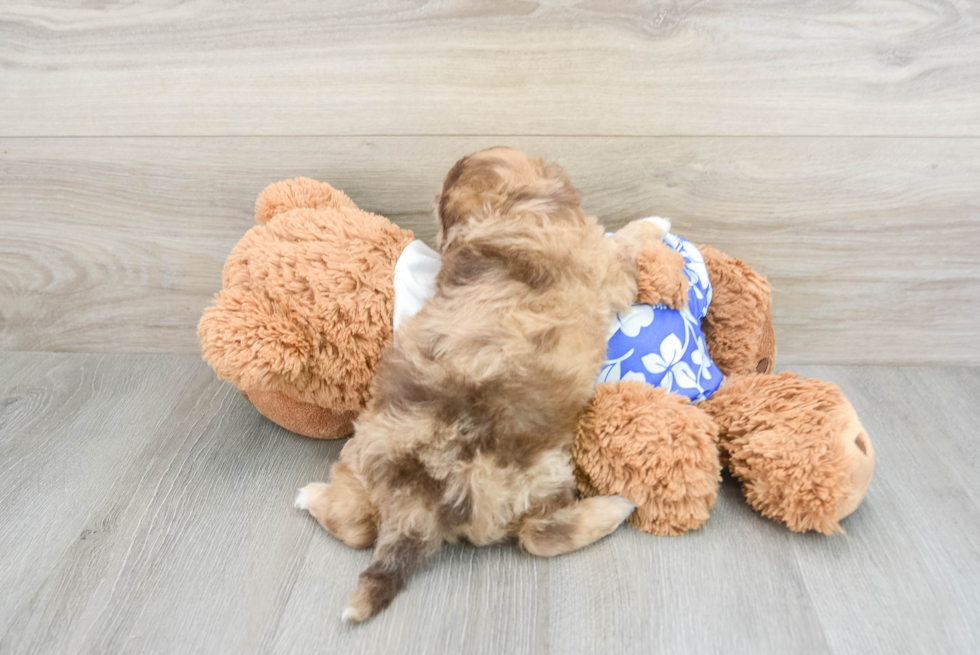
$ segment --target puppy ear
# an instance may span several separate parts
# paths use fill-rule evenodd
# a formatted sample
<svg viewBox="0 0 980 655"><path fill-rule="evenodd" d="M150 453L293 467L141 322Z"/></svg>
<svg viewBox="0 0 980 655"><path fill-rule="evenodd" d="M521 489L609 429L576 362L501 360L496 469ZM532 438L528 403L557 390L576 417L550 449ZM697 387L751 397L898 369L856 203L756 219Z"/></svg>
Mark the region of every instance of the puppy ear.
<svg viewBox="0 0 980 655"><path fill-rule="evenodd" d="M437 213L443 237L454 225L461 221L463 217L460 213L460 208L453 203L453 187L457 184L465 169L470 156L465 156L457 161L445 176L440 192L437 198Z"/></svg>
<svg viewBox="0 0 980 655"><path fill-rule="evenodd" d="M455 163L442 182L442 187L436 200L436 213L439 219L439 248L444 248L446 239L452 240L450 231L466 221L467 217L479 208L482 194L499 183L499 177L488 162L480 159L474 159L474 155L468 155Z"/></svg>
<svg viewBox="0 0 980 655"><path fill-rule="evenodd" d="M577 210L580 206L582 194L572 183L569 176L562 167L554 163L545 163L538 160L541 179L540 189L543 199L547 201L557 210Z"/></svg>
<svg viewBox="0 0 980 655"><path fill-rule="evenodd" d="M522 153L502 146L474 153L458 160L446 175L436 205L440 227L439 248L444 250L448 242L453 240L455 232L472 216L486 210L507 213L531 212L558 216L579 213L581 195L562 168L556 164L529 158Z"/></svg>

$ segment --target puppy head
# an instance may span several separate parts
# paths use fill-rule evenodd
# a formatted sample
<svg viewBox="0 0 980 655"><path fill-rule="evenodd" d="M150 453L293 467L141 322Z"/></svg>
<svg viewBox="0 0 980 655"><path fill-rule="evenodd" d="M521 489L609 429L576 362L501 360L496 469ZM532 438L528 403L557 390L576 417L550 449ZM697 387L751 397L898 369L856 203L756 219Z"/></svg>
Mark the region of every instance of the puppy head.
<svg viewBox="0 0 980 655"><path fill-rule="evenodd" d="M571 218L580 216L580 194L561 167L531 158L521 152L505 147L494 147L471 154L457 161L446 176L437 199L437 216L441 225L437 239L439 250L444 250L458 232L472 217L492 213L507 216L534 214L558 218Z"/></svg>

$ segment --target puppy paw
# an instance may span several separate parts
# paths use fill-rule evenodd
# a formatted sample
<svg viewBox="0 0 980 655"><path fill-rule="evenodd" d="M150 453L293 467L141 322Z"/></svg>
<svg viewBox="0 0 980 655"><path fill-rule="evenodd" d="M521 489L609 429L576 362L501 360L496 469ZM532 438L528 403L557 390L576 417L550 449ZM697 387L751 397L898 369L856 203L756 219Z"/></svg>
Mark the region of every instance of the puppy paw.
<svg viewBox="0 0 980 655"><path fill-rule="evenodd" d="M309 510L310 508L312 499L321 495L328 485L325 483L312 483L300 489L294 501L294 508L302 510Z"/></svg>
<svg viewBox="0 0 980 655"><path fill-rule="evenodd" d="M666 218L657 216L646 217L639 221L651 223L658 227L661 231L661 238L670 232L671 226L671 220Z"/></svg>
<svg viewBox="0 0 980 655"><path fill-rule="evenodd" d="M616 233L617 237L633 244L635 248L642 249L651 244L661 242L670 229L670 221L659 217L652 217L631 221Z"/></svg>

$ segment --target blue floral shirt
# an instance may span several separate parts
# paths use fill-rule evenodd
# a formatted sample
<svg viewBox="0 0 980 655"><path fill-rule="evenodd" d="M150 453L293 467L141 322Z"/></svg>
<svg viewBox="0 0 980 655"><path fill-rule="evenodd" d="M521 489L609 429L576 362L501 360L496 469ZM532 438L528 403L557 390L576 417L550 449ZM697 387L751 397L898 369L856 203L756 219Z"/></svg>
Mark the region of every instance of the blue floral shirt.
<svg viewBox="0 0 980 655"><path fill-rule="evenodd" d="M721 385L722 375L708 355L701 324L710 304L712 292L707 270L702 255L692 243L668 233L664 238L665 243L681 254L685 262L684 271L690 282L687 306L679 310L670 309L663 305L635 304L628 310L617 315L611 327L606 360L597 382L614 382L620 380L637 380L668 389L695 401L709 397Z"/></svg>

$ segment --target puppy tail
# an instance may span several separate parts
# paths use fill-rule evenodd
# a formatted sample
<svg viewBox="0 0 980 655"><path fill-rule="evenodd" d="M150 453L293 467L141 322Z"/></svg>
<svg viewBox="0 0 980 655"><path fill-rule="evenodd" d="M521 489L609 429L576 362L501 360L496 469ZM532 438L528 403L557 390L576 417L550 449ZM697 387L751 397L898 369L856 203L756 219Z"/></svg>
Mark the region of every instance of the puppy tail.
<svg viewBox="0 0 980 655"><path fill-rule="evenodd" d="M402 535L396 536L383 535L380 539L371 565L360 574L358 586L342 613L342 621L346 623L361 623L371 618L389 605L394 598L404 587L411 572L428 557L439 549L440 542Z"/></svg>

